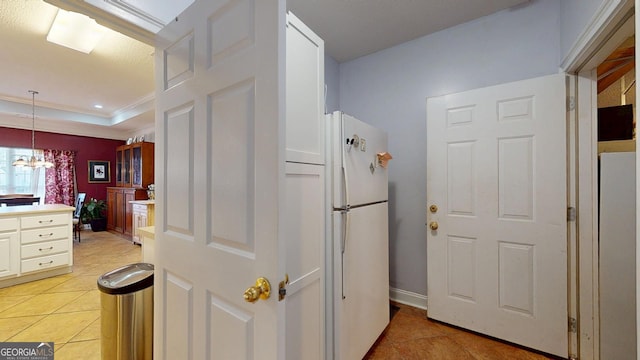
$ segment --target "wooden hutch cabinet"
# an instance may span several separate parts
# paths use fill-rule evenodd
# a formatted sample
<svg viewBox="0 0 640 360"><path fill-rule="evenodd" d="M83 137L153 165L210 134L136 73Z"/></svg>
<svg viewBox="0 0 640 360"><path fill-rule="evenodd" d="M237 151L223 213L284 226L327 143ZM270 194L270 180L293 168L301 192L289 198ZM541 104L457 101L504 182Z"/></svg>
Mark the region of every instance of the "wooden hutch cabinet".
<svg viewBox="0 0 640 360"><path fill-rule="evenodd" d="M116 187L141 188L145 189L154 182L154 143L143 142L127 145L123 145L116 148Z"/></svg>
<svg viewBox="0 0 640 360"><path fill-rule="evenodd" d="M107 187L107 229L130 236L132 235L133 225L132 215L133 209L130 201L147 199L147 187L154 182L154 143L144 142L141 142L128 145L123 145L116 148L116 187Z"/></svg>

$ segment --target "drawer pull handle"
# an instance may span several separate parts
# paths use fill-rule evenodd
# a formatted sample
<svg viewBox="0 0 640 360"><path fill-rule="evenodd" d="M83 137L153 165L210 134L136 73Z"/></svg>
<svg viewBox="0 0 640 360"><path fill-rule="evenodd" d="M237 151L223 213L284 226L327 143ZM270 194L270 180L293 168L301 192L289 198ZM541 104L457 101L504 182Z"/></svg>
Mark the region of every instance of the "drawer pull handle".
<svg viewBox="0 0 640 360"><path fill-rule="evenodd" d="M41 220L39 222L40 224L47 223L51 223L54 221L51 219L49 220L45 220L47 221Z"/></svg>
<svg viewBox="0 0 640 360"><path fill-rule="evenodd" d="M43 251L48 250L46 251L51 250L55 248L52 246L48 248L39 248L39 251Z"/></svg>
<svg viewBox="0 0 640 360"><path fill-rule="evenodd" d="M39 266L48 265L52 264L53 262L53 260L50 261L45 263L39 263Z"/></svg>
<svg viewBox="0 0 640 360"><path fill-rule="evenodd" d="M39 237L49 237L53 235L53 233L50 233L46 234L39 234Z"/></svg>

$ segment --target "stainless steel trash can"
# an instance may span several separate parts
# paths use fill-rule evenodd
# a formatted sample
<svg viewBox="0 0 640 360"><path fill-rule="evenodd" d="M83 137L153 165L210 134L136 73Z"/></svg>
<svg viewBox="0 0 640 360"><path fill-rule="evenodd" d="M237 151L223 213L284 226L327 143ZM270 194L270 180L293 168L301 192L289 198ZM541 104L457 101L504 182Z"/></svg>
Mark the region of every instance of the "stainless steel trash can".
<svg viewBox="0 0 640 360"><path fill-rule="evenodd" d="M101 309L101 351L103 360L151 360L153 356L153 283L154 265L146 263L136 263L119 268L104 274L98 278L97 284L100 291Z"/></svg>

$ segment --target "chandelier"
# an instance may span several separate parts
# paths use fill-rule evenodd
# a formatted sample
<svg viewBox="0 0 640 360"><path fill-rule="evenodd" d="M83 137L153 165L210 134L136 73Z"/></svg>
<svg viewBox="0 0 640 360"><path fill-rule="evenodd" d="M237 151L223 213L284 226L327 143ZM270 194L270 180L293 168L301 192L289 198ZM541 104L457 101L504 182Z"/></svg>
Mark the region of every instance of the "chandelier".
<svg viewBox="0 0 640 360"><path fill-rule="evenodd" d="M12 163L12 165L17 167L21 167L42 168L40 167L50 168L54 166L52 162L45 161L41 158L36 158L35 153L35 96L39 92L32 90L27 91L32 94L32 154L31 158L27 161L24 157L21 157L17 160Z"/></svg>

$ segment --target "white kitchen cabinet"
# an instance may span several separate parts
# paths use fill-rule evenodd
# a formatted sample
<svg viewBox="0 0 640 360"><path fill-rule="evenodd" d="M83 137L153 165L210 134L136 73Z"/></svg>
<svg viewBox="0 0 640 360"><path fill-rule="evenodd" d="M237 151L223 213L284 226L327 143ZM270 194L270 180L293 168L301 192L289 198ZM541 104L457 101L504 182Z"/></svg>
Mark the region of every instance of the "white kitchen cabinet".
<svg viewBox="0 0 640 360"><path fill-rule="evenodd" d="M287 290L287 320L287 333L286 352L287 358L298 359L322 359L320 352L312 355L305 352L302 344L311 348L322 349L324 345L324 328L322 319L325 313L324 289L325 285L325 225L324 221L325 205L325 179L324 166L287 162L285 178L286 197L283 216L287 219L283 231L286 253L286 269L291 285Z"/></svg>
<svg viewBox="0 0 640 360"><path fill-rule="evenodd" d="M155 226L148 226L146 227L142 227L138 229L140 238L142 243L142 252L143 262L148 263L155 264Z"/></svg>
<svg viewBox="0 0 640 360"><path fill-rule="evenodd" d="M141 236L138 230L140 228L154 225L154 200L140 200L138 201L131 201L132 207L132 223L133 227L132 234L132 240L134 243L141 244L142 240Z"/></svg>
<svg viewBox="0 0 640 360"><path fill-rule="evenodd" d="M14 229L14 231L0 233L0 278L15 275L19 272L19 254L20 250L17 233Z"/></svg>
<svg viewBox="0 0 640 360"><path fill-rule="evenodd" d="M32 272L41 271L68 265L70 266L72 262L70 255L72 244L71 227L72 221L68 213L43 212L32 215L28 214L20 217L20 223L21 261L20 274L26 274Z"/></svg>
<svg viewBox="0 0 640 360"><path fill-rule="evenodd" d="M286 60L286 161L313 164L324 164L324 42L293 14L289 13L287 19L286 39L287 43Z"/></svg>
<svg viewBox="0 0 640 360"><path fill-rule="evenodd" d="M147 211L146 207L138 205L136 210L136 205L134 205L133 216L133 229L132 242L139 244L141 243L140 235L138 232L139 228L148 226Z"/></svg>
<svg viewBox="0 0 640 360"><path fill-rule="evenodd" d="M325 225L325 166L324 65L324 41L290 12L287 16L286 43L286 159L284 193L283 233L286 251L286 269L291 285L287 290L287 326L286 358L322 359L324 354L320 351L311 355L305 348L322 349L324 345L325 331L323 318L325 313Z"/></svg>
<svg viewBox="0 0 640 360"><path fill-rule="evenodd" d="M26 282L71 272L73 263L72 214L76 208L64 205L39 205L37 206L20 206L0 208L0 288Z"/></svg>

